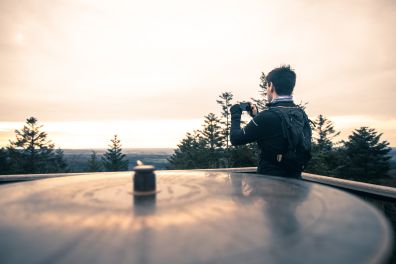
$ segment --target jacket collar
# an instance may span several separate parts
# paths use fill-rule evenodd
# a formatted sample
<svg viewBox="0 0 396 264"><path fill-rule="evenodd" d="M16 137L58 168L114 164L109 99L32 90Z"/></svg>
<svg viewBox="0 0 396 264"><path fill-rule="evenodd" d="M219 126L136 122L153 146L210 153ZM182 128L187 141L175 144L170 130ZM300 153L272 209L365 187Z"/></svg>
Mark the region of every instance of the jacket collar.
<svg viewBox="0 0 396 264"><path fill-rule="evenodd" d="M271 103L282 102L294 101L293 100L293 96L291 95L282 95L284 96L279 96L275 98L271 101Z"/></svg>
<svg viewBox="0 0 396 264"><path fill-rule="evenodd" d="M296 106L293 101L292 99L290 100L274 100L271 102L266 104L267 107L282 106Z"/></svg>

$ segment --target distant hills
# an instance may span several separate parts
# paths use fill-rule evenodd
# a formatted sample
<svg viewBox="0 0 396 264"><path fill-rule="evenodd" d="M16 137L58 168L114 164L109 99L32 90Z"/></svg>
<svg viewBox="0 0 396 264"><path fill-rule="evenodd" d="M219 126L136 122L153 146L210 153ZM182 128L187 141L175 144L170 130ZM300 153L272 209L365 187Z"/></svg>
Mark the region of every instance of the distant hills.
<svg viewBox="0 0 396 264"><path fill-rule="evenodd" d="M123 153L126 154L146 154L144 155L153 154L163 154L170 155L173 153L174 149L170 148L123 148ZM103 148L104 149L98 148L99 149L92 148L94 149L63 149L65 155L74 154L91 154L93 150L94 151L98 154L104 154L107 150Z"/></svg>
<svg viewBox="0 0 396 264"><path fill-rule="evenodd" d="M123 151L129 161L129 169L131 169L135 166L137 159L148 165L154 165L158 171L166 168L168 164L168 159L173 153L173 149L169 148L124 148ZM87 168L88 161L93 151L95 151L99 157L103 155L106 151L106 149L63 149L66 162L69 164L69 168L70 172L84 172Z"/></svg>

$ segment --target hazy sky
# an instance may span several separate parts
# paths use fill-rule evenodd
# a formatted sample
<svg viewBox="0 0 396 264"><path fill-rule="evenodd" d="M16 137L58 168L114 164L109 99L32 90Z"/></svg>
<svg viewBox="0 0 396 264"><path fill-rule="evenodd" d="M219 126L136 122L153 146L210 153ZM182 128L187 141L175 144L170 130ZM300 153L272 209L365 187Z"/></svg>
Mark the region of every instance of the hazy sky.
<svg viewBox="0 0 396 264"><path fill-rule="evenodd" d="M333 120L344 138L353 129L362 126L371 126L384 133L384 138L396 146L396 53L396 2L391 0L322 1L318 0L198 1L174 0L158 1L42 0L0 1L0 146L5 146L13 135L13 130L21 127L27 117L36 116L56 145L63 148L94 147L105 147L113 134L118 133L125 147L174 147L187 131L200 127L202 117L210 112L219 112L215 99L222 91L232 91L237 101L258 96L260 74L285 63L293 65L298 76L295 94L296 101L309 102L307 111L311 119L321 113Z"/></svg>

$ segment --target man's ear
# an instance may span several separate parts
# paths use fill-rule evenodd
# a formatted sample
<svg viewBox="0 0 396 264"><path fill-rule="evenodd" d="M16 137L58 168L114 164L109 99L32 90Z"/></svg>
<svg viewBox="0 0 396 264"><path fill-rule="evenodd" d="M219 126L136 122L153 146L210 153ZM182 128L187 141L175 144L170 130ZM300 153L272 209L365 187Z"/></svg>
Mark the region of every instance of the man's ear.
<svg viewBox="0 0 396 264"><path fill-rule="evenodd" d="M274 90L273 86L273 83L271 82L269 82L268 87L268 91L269 93L273 93L273 88Z"/></svg>

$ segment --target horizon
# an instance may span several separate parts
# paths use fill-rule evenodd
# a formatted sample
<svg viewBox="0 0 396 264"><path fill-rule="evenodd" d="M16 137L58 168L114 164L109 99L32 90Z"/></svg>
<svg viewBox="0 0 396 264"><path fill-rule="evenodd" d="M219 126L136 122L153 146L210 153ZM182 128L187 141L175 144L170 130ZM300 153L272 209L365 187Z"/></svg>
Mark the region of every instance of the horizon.
<svg viewBox="0 0 396 264"><path fill-rule="evenodd" d="M388 0L354 0L346 2L341 0L314 2L310 0L232 1L214 1L187 2L179 0L141 2L137 1L72 0L68 1L54 0L45 4L27 0L15 1L8 0L0 2L0 133L0 147L7 146L9 141L15 139L14 130L22 128L26 118L34 115L57 148L106 148L114 134L118 134L125 148L175 148L186 133L201 128L204 116L211 112L218 114L219 110L216 100L219 94L228 90L234 94L234 102L258 98L261 72L266 73L282 64L290 64L298 74L294 97L296 102L307 102L307 113L312 120L321 113L333 122L336 130L342 131L337 140L346 139L354 129L364 126L376 129L391 146L396 146L396 109L392 106L396 93L396 55L393 51L396 44L394 29L396 22L396 3Z"/></svg>
<svg viewBox="0 0 396 264"><path fill-rule="evenodd" d="M114 130L118 133L113 133L113 129L108 129L109 122L92 122L92 125L96 131L100 130L100 133L96 132L92 136L86 128L90 126L91 122L75 122L73 126L71 122L52 122L43 123L38 120L38 124L43 126L42 130L48 134L48 140L55 144L55 148L80 150L81 149L106 149L114 135L117 134L124 149L175 149L187 132L192 132L202 127L203 119L197 119L193 120L165 120L157 121L165 127L161 130L161 137L157 137L158 133L155 129L155 121L149 120L144 121L140 120L144 125L150 124L154 126L149 134L144 131L135 131L133 125L127 124L130 122L115 122L118 129ZM15 141L15 129L21 130L25 122L7 122L6 126L0 122L0 131L4 136L0 140L0 147L5 147L9 145L9 140ZM341 132L339 136L335 138L335 142L347 139L354 129L348 128L351 124L358 124L359 119L350 120L344 117L340 120L333 117L333 119L329 118L334 124L336 130ZM366 119L362 116L360 120L365 120L364 124L369 127L376 128L375 124L382 121ZM384 133L380 140L387 140L392 148L396 147L396 141L389 141ZM134 143L139 142L142 137L144 141L151 141L150 144L142 145ZM78 127L82 128L86 132L75 132L72 130ZM177 127L181 122L185 122L184 126ZM394 124L384 124L384 126L391 126ZM367 125L370 122L375 125ZM383 132L376 129L377 132L381 133ZM145 126L141 124L137 127ZM129 132L131 128L132 133Z"/></svg>

